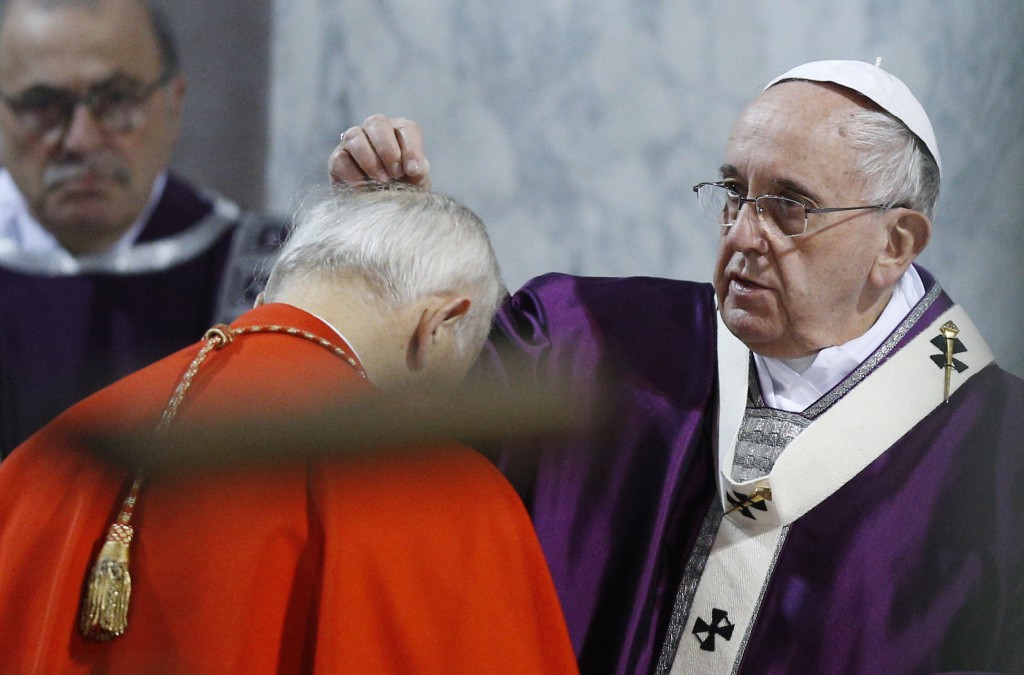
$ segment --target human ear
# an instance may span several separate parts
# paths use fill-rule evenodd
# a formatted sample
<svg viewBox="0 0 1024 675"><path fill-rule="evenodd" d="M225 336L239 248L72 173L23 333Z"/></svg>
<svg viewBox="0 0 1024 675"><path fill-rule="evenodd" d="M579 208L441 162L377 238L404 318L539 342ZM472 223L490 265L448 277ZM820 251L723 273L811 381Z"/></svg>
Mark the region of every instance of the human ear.
<svg viewBox="0 0 1024 675"><path fill-rule="evenodd" d="M187 87L184 77L178 75L173 78L168 86L167 123L171 131L172 138L176 141L180 133L183 105Z"/></svg>
<svg viewBox="0 0 1024 675"><path fill-rule="evenodd" d="M454 341L454 330L458 322L467 315L472 303L467 296L436 296L431 298L421 313L410 342L407 360L410 371L419 371L425 368L433 355L439 349L450 348Z"/></svg>
<svg viewBox="0 0 1024 675"><path fill-rule="evenodd" d="M888 288L895 284L929 242L931 233L931 221L923 213L910 209L900 208L889 211L890 220L887 224L885 246L877 258L871 272L872 280L881 288Z"/></svg>

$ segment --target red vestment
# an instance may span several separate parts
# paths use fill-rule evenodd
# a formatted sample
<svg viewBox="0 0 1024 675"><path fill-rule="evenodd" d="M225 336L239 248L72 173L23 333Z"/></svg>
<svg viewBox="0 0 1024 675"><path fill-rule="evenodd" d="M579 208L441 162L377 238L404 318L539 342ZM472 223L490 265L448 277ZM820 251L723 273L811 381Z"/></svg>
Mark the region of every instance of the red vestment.
<svg viewBox="0 0 1024 675"><path fill-rule="evenodd" d="M117 421L122 429L154 428L180 378L199 350L196 344L118 382L74 406L16 450L0 467L0 673L118 672L123 673L551 673L574 672L576 666L557 599L528 517L516 494L487 460L465 448L359 460L301 460L266 468L147 478L134 516L135 536L131 549L132 592L127 631L109 643L84 639L78 630L83 584L131 479L131 470L107 467L76 445L72 432ZM372 390L343 359L311 341L283 334L240 335L224 349L211 352L185 396L174 423L243 410L276 414L292 409L310 412L323 402ZM288 305L272 304L246 313L233 326L279 324L309 331L347 348L329 327L311 315Z"/></svg>

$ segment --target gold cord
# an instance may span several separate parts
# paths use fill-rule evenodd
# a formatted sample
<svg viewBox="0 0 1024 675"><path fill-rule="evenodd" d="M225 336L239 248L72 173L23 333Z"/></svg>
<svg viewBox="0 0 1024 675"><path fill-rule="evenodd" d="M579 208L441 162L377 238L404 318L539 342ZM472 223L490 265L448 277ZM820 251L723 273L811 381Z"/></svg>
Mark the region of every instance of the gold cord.
<svg viewBox="0 0 1024 675"><path fill-rule="evenodd" d="M80 616L80 631L85 637L99 641L108 641L123 634L127 627L127 615L131 593L131 579L129 571L129 549L134 533L131 521L146 473L140 468L136 473L115 522L111 525L96 561L90 573ZM204 333L203 344L178 383L163 412L156 429L157 433L166 433L201 366L211 352L226 347L239 335L265 333L292 335L320 345L343 359L365 380L367 375L356 359L342 348L310 332L278 325L262 325L233 327L217 324Z"/></svg>

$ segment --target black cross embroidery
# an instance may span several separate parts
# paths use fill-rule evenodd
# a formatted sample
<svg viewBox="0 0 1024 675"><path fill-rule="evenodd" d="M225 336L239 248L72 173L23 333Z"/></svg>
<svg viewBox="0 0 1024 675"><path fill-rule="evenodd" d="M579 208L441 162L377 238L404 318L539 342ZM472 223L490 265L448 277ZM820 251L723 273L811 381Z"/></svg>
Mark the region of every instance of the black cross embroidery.
<svg viewBox="0 0 1024 675"><path fill-rule="evenodd" d="M932 339L931 343L939 349L941 354L932 355L932 359L939 367L944 369L944 401L949 402L952 371L955 369L957 373L961 373L969 367L958 359L954 358L954 354L967 352L966 346L957 338L960 330L953 321L947 321L940 329L940 335Z"/></svg>
<svg viewBox="0 0 1024 675"><path fill-rule="evenodd" d="M700 649L707 651L715 651L715 639L716 635L720 636L726 641L730 640L735 627L733 623L729 621L726 611L718 609L712 609L712 621L710 625L698 616L692 632L700 642ZM706 634L706 637L701 637L701 634Z"/></svg>
<svg viewBox="0 0 1024 675"><path fill-rule="evenodd" d="M946 337L939 335L931 340L932 344L943 353L930 356L939 368L953 367L959 373L969 368L968 366L958 359L952 357L952 355L966 352L967 350L963 343L958 339L954 337Z"/></svg>
<svg viewBox="0 0 1024 675"><path fill-rule="evenodd" d="M734 491L735 498L726 492L726 498L734 507L725 512L728 514L734 511L739 510L742 515L750 519L756 520L756 516L751 513L751 508L766 512L768 508L765 501L771 499L771 492L766 488L757 488L752 495L748 495L738 491Z"/></svg>

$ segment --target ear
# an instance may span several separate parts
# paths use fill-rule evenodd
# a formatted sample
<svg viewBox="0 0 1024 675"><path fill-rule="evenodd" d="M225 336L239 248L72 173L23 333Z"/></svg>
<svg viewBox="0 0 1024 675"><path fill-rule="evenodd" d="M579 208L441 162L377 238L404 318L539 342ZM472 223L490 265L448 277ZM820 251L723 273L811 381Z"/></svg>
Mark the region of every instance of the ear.
<svg viewBox="0 0 1024 675"><path fill-rule="evenodd" d="M445 347L454 341L454 329L458 321L466 316L472 304L467 296L438 296L431 298L422 312L411 339L407 356L409 370L418 371L425 368L432 355L438 347Z"/></svg>
<svg viewBox="0 0 1024 675"><path fill-rule="evenodd" d="M923 213L909 209L892 209L886 231L886 244L876 260L871 272L872 280L881 288L888 288L895 284L929 242L931 233L931 221Z"/></svg>
<svg viewBox="0 0 1024 675"><path fill-rule="evenodd" d="M168 86L168 105L167 109L168 117L168 123L171 127L173 136L176 140L180 131L184 99L187 87L184 77L178 75L172 79Z"/></svg>

